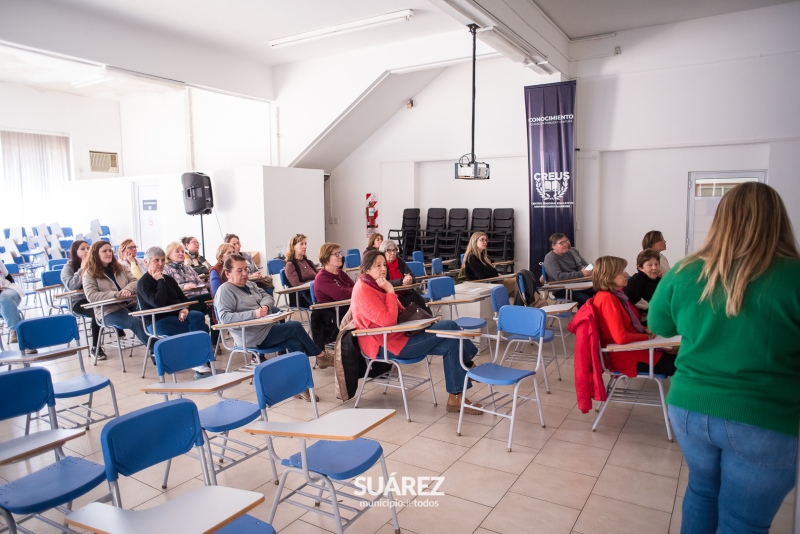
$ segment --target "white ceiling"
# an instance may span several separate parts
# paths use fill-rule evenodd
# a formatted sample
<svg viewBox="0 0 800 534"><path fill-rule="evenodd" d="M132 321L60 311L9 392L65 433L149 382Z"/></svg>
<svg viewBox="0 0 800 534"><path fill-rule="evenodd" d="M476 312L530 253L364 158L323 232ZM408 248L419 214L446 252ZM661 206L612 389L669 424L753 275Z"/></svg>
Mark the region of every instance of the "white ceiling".
<svg viewBox="0 0 800 534"><path fill-rule="evenodd" d="M788 2L787 0L413 0L48 0L53 3L160 32L164 32L241 54L272 66L461 30L465 26L438 8L444 3L467 6L490 14L499 13L495 19L511 27L520 20L512 20L515 13L529 13L538 6L570 39L739 11ZM111 74L111 80L83 88L73 88L71 82L82 79L97 66L80 62L66 61L0 46L0 82L10 82L104 98L124 98L146 92L170 90L174 88L116 71ZM409 21L327 38L304 44L275 49L269 47L268 40L402 10L411 8L415 14Z"/></svg>

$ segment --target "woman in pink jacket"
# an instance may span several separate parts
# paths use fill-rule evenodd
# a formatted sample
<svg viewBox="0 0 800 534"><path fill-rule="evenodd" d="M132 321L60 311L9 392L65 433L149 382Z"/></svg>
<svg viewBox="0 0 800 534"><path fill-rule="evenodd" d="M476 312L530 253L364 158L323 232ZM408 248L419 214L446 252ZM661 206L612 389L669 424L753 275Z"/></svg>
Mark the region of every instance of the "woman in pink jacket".
<svg viewBox="0 0 800 534"><path fill-rule="evenodd" d="M358 329L379 328L396 325L399 313L403 308L399 303L394 287L386 278L386 260L384 254L376 249L364 254L360 268L360 276L354 287L351 300L351 310L355 324ZM449 394L447 405L447 412L459 412L466 373L459 361L459 341L455 339L440 338L430 333L423 333L410 337L403 333L390 333L387 338L389 355L399 359L408 359L423 355L443 355L443 360L446 388ZM373 359L378 357L382 347L383 335L359 337L359 345L364 354ZM464 364L471 368L473 358L477 353L477 349L473 343L467 340L464 344ZM454 321L442 321L429 328L432 330L460 330ZM466 407L465 414L477 415L483 412ZM467 400L466 405L472 404Z"/></svg>

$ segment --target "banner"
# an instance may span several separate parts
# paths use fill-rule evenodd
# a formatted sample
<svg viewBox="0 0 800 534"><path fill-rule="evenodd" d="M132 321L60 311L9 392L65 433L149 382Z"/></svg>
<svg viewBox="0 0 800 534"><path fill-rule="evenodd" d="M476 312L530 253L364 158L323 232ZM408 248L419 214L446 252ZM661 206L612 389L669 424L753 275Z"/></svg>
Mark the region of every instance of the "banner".
<svg viewBox="0 0 800 534"><path fill-rule="evenodd" d="M551 84L525 87L526 116L527 120L530 216L530 269L538 279L541 274L540 263L551 249L548 236L557 232L564 233L574 244L574 112L576 81Z"/></svg>

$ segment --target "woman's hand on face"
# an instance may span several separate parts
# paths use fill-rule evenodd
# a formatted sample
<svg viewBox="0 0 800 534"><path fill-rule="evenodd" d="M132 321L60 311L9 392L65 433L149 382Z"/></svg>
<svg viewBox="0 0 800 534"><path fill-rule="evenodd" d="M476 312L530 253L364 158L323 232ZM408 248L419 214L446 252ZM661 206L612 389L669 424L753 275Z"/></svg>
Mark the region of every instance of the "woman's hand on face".
<svg viewBox="0 0 800 534"><path fill-rule="evenodd" d="M123 289L119 291L118 295L120 298L127 297L131 296L132 294L130 290L126 289Z"/></svg>
<svg viewBox="0 0 800 534"><path fill-rule="evenodd" d="M388 293L394 293L394 286L384 277L382 277L378 279L377 278L376 282L379 287Z"/></svg>

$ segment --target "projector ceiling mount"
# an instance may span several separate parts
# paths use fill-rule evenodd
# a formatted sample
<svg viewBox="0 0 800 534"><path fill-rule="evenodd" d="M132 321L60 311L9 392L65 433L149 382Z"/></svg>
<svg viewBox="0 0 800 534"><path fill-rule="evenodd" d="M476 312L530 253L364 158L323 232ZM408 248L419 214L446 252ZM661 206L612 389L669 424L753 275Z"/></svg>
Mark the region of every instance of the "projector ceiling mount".
<svg viewBox="0 0 800 534"><path fill-rule="evenodd" d="M462 156L455 165L455 175L456 179L478 180L489 179L489 165L486 163L477 162L475 154L475 113L476 91L476 47L477 39L476 32L479 27L475 24L467 25L472 36L472 112L471 135L471 152Z"/></svg>

